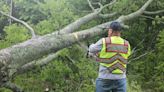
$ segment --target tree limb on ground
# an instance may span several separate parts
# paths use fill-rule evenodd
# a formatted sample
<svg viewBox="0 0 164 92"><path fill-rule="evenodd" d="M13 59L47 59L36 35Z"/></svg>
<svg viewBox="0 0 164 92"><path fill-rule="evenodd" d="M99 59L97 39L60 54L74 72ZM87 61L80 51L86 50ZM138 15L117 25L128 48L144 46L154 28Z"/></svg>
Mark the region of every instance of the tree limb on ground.
<svg viewBox="0 0 164 92"><path fill-rule="evenodd" d="M40 60L34 61L31 62L24 65L17 69L16 74L21 74L29 71L32 70L38 66L41 67L46 65L50 62L57 57L60 52L59 50L58 52L51 54L50 54L44 58Z"/></svg>

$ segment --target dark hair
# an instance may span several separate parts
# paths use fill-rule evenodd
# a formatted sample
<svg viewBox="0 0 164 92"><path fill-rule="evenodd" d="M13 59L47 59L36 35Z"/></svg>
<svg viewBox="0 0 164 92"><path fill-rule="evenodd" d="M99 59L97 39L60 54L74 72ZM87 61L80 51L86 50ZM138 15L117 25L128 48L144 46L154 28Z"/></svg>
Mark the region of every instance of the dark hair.
<svg viewBox="0 0 164 92"><path fill-rule="evenodd" d="M121 31L121 24L119 22L115 21L113 21L110 25L110 29L112 29L114 31Z"/></svg>

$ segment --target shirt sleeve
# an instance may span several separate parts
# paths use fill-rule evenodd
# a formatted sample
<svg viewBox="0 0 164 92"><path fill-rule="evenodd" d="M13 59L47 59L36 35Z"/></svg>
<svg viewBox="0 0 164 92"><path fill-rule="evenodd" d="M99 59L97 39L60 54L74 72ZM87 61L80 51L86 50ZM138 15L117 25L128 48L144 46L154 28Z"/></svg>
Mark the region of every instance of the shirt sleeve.
<svg viewBox="0 0 164 92"><path fill-rule="evenodd" d="M95 54L101 51L103 42L103 38L101 39L94 44L91 44L89 47L89 53L94 53Z"/></svg>

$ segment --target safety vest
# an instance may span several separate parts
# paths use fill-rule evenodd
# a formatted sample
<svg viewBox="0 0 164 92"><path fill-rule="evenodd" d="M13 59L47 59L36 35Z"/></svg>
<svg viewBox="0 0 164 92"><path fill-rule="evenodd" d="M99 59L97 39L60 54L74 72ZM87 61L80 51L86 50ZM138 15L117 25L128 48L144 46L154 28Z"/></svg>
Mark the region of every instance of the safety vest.
<svg viewBox="0 0 164 92"><path fill-rule="evenodd" d="M128 42L128 41L125 40L120 37L114 36L111 37L103 38L103 44L102 49L99 54L98 56L100 60L101 63L99 63L103 66L107 67L107 69L108 69L110 73L117 74L121 74L125 72L126 72L126 68L128 56L130 55L130 46Z"/></svg>

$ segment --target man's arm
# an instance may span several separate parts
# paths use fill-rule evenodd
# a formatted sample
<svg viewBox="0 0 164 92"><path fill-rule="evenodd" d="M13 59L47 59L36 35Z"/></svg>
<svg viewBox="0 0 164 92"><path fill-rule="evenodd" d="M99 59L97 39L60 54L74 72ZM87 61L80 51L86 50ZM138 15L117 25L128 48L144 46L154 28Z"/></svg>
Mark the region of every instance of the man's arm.
<svg viewBox="0 0 164 92"><path fill-rule="evenodd" d="M89 54L88 52L89 57L96 60L97 62L98 58L97 57L97 53L101 51L102 47L103 39L100 39L100 40L95 43L96 44L91 44L89 47Z"/></svg>
<svg viewBox="0 0 164 92"><path fill-rule="evenodd" d="M101 39L94 44L91 44L89 47L89 53L91 53L95 54L101 51L103 42L103 38Z"/></svg>

